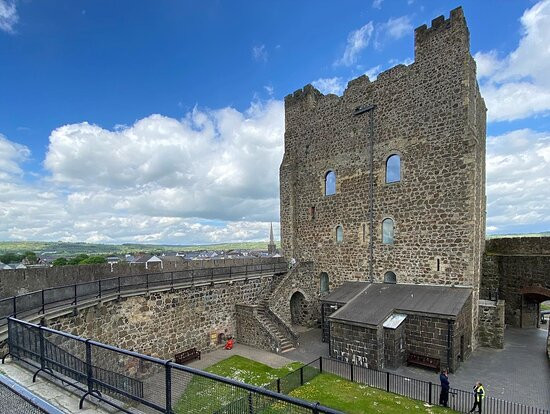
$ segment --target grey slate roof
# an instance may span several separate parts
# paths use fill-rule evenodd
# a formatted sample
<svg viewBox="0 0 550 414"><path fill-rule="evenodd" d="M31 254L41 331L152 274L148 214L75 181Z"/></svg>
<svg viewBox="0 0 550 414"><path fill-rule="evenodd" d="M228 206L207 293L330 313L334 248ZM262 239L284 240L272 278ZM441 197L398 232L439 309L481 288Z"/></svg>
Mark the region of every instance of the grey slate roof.
<svg viewBox="0 0 550 414"><path fill-rule="evenodd" d="M348 303L354 297L368 286L370 282L353 282L345 282L339 287L334 290L326 296L321 298L321 302L335 303L344 304Z"/></svg>
<svg viewBox="0 0 550 414"><path fill-rule="evenodd" d="M472 289L467 288L421 285L373 283L369 285L352 300L329 317L332 320L347 321L364 325L379 326L392 312L405 313L423 313L435 315L451 319L455 319L462 309L471 294Z"/></svg>

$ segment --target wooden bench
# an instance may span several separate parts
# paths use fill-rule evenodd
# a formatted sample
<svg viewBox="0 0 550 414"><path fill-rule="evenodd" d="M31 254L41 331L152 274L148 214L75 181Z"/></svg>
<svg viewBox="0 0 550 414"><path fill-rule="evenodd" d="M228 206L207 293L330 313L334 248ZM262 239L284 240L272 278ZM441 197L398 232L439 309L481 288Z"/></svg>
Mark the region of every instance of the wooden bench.
<svg viewBox="0 0 550 414"><path fill-rule="evenodd" d="M191 361L195 359L201 359L201 353L199 350L198 352L196 348L192 348L175 355L175 362L178 364L183 364L186 362Z"/></svg>
<svg viewBox="0 0 550 414"><path fill-rule="evenodd" d="M414 365L421 366L433 369L439 371L440 369L440 359L426 356L412 353L408 353L407 362L408 365L412 364Z"/></svg>

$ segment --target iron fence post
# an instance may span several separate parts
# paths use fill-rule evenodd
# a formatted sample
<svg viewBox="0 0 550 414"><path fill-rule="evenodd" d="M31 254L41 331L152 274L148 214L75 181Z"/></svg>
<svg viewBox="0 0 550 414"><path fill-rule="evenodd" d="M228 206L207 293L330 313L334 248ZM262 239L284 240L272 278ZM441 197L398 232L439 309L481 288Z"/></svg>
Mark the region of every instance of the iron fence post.
<svg viewBox="0 0 550 414"><path fill-rule="evenodd" d="M429 382L429 400L428 402L431 406L432 402L432 382Z"/></svg>
<svg viewBox="0 0 550 414"><path fill-rule="evenodd" d="M323 371L323 358L322 355L319 359L319 368L321 374Z"/></svg>
<svg viewBox="0 0 550 414"><path fill-rule="evenodd" d="M171 399L172 401L171 393L172 389L171 378L171 368L170 361L167 361L165 365L165 389L166 403L165 401L166 407L166 414L172 414Z"/></svg>
<svg viewBox="0 0 550 414"><path fill-rule="evenodd" d="M312 413L315 414L319 414L319 410L318 407L320 404L318 401L312 409Z"/></svg>
<svg viewBox="0 0 550 414"><path fill-rule="evenodd" d="M354 382L354 367L353 363L350 363L350 381L353 382Z"/></svg>
<svg viewBox="0 0 550 414"><path fill-rule="evenodd" d="M277 392L279 393L281 392L280 387L280 378L277 378L277 382L276 380L277 386Z"/></svg>
<svg viewBox="0 0 550 414"><path fill-rule="evenodd" d="M98 296L101 300L102 294L102 285L101 278L98 282Z"/></svg>
<svg viewBox="0 0 550 414"><path fill-rule="evenodd" d="M149 287L149 273L147 273L146 276L146 290L148 293Z"/></svg>
<svg viewBox="0 0 550 414"><path fill-rule="evenodd" d="M40 358L40 366L43 371L45 367L44 347L44 334L42 328L43 327L39 327L39 338Z"/></svg>
<svg viewBox="0 0 550 414"><path fill-rule="evenodd" d="M13 296L13 317L16 317L17 316L16 307L16 296Z"/></svg>
<svg viewBox="0 0 550 414"><path fill-rule="evenodd" d="M254 414L254 408L252 394L250 391L248 394L248 396L249 414Z"/></svg>
<svg viewBox="0 0 550 414"><path fill-rule="evenodd" d="M120 297L121 289L121 283L120 276L116 279L118 279L118 294Z"/></svg>
<svg viewBox="0 0 550 414"><path fill-rule="evenodd" d="M41 292L41 301L42 307L41 311L43 315L45 312L45 304L44 289L42 289Z"/></svg>
<svg viewBox="0 0 550 414"><path fill-rule="evenodd" d="M88 393L92 393L93 389L93 373L92 364L91 343L90 345L89 340L88 338L85 342L86 352L86 361L87 375L87 379Z"/></svg>
<svg viewBox="0 0 550 414"><path fill-rule="evenodd" d="M300 367L300 385L302 386L304 385L303 376L303 367L304 366Z"/></svg>
<svg viewBox="0 0 550 414"><path fill-rule="evenodd" d="M390 373L388 372L386 372L386 391L389 392L390 392Z"/></svg>

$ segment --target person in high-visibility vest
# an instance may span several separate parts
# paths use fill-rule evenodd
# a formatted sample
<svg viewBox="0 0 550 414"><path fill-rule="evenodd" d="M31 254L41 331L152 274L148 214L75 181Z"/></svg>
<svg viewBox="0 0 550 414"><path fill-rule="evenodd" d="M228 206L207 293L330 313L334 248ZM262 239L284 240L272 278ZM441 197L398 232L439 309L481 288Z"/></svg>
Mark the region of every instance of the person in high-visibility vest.
<svg viewBox="0 0 550 414"><path fill-rule="evenodd" d="M474 413L476 406L478 409L478 413L482 414L482 401L485 397L485 391L481 383L482 382L477 382L475 386L473 387L474 393L474 405L470 411L470 413Z"/></svg>

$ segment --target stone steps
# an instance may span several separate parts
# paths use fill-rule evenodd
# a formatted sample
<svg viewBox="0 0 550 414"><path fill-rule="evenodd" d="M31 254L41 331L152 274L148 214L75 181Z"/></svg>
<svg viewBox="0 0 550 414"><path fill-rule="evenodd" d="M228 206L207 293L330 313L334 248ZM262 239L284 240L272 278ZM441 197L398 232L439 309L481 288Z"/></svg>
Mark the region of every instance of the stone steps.
<svg viewBox="0 0 550 414"><path fill-rule="evenodd" d="M270 319L268 315L268 307L267 300L263 300L259 303L257 314L259 320L262 324L277 340L279 344L279 352L284 353L295 349L293 342L287 337L285 333L280 330Z"/></svg>

